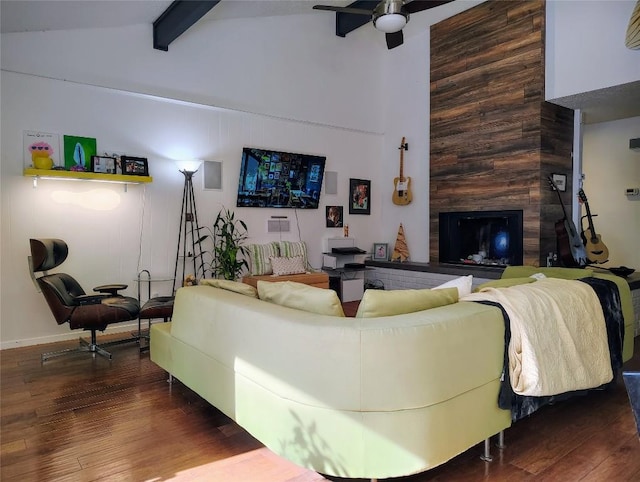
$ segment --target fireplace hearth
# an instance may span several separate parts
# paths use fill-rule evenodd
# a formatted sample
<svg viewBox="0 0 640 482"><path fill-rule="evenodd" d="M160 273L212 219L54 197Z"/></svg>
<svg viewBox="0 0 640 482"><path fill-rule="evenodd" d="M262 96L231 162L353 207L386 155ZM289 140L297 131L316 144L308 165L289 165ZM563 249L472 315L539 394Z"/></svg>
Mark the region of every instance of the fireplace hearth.
<svg viewBox="0 0 640 482"><path fill-rule="evenodd" d="M439 263L494 266L523 265L523 210L502 210L493 211L439 212Z"/></svg>

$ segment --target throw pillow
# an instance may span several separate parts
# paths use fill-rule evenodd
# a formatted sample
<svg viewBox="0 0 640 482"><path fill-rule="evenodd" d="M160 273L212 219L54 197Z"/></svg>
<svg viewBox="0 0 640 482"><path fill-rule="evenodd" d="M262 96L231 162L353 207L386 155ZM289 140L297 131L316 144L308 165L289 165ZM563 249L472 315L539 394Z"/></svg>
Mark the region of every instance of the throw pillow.
<svg viewBox="0 0 640 482"><path fill-rule="evenodd" d="M458 297L461 298L471 293L472 291L473 276L471 275L456 278L433 288L431 288L435 290L439 289L443 289L455 287L458 289Z"/></svg>
<svg viewBox="0 0 640 482"><path fill-rule="evenodd" d="M305 269L307 268L308 264L308 259L306 243L302 241L298 242L286 241L279 241L279 255L283 257L289 257L302 256Z"/></svg>
<svg viewBox="0 0 640 482"><path fill-rule="evenodd" d="M485 288L504 288L524 284L535 282L537 278L529 277L521 277L517 278L510 278L494 280L487 282L480 285L473 291L478 292Z"/></svg>
<svg viewBox="0 0 640 482"><path fill-rule="evenodd" d="M376 290L370 289L366 290L360 303L356 314L356 318L366 318L397 315L421 311L456 303L458 300L458 292L457 288L447 288L436 290L425 289L417 290L413 289L403 290Z"/></svg>
<svg viewBox="0 0 640 482"><path fill-rule="evenodd" d="M272 267L270 261L270 257L275 257L279 256L279 252L278 243L273 242L266 244L251 244L246 246L249 258L250 271L252 276L258 276L272 274Z"/></svg>
<svg viewBox="0 0 640 482"><path fill-rule="evenodd" d="M206 285L234 292L248 296L258 298L258 294L256 289L253 286L243 283L229 280L219 279L203 279L198 283L201 285Z"/></svg>
<svg viewBox="0 0 640 482"><path fill-rule="evenodd" d="M271 257L270 260L273 272L273 275L277 276L297 274L305 273L306 271L302 255L292 257Z"/></svg>
<svg viewBox="0 0 640 482"><path fill-rule="evenodd" d="M325 315L344 317L344 314L341 303L335 291L327 289L319 288L300 283L289 281L278 282L258 281L257 283L259 299L276 304L308 312Z"/></svg>

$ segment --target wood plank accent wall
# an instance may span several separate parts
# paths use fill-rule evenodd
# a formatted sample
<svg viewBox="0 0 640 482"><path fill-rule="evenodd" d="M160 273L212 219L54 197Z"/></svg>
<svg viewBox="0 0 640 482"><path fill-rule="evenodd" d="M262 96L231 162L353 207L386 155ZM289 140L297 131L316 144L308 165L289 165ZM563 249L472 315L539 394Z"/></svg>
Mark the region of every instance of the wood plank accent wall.
<svg viewBox="0 0 640 482"><path fill-rule="evenodd" d="M440 212L484 210L523 209L524 230L524 264L536 265L546 262L547 253L556 251L555 221L562 218L562 210L556 193L549 188L547 176L554 172L567 175L567 192L563 194L564 205L571 214L571 191L573 127L573 111L544 101L545 25L545 0L509 1L491 0L431 26L430 102L430 261L438 262L438 217Z"/></svg>

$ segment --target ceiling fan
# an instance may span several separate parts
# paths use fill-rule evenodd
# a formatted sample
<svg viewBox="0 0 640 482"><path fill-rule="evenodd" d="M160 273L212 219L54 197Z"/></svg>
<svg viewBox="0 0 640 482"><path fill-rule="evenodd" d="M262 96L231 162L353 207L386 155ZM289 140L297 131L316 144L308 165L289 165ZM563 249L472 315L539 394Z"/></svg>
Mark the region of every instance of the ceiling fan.
<svg viewBox="0 0 640 482"><path fill-rule="evenodd" d="M410 14L436 7L443 4L448 3L453 0L382 0L372 8L360 8L374 2L367 2L357 1L346 7L342 7L323 5L314 5L312 9L329 11L333 11L338 14L357 15L365 15L370 17L376 29L385 32L388 50L397 47L403 43L403 35L402 30L408 21Z"/></svg>

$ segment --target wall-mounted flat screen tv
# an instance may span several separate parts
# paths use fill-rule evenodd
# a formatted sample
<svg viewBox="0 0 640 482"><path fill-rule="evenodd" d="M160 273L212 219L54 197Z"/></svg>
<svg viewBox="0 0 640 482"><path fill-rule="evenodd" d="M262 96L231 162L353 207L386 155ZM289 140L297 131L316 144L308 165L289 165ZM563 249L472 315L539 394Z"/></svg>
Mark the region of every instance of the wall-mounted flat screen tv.
<svg viewBox="0 0 640 482"><path fill-rule="evenodd" d="M245 147L243 149L237 198L237 207L257 207L318 209L326 157Z"/></svg>

